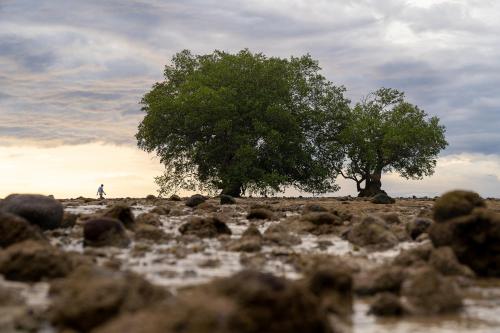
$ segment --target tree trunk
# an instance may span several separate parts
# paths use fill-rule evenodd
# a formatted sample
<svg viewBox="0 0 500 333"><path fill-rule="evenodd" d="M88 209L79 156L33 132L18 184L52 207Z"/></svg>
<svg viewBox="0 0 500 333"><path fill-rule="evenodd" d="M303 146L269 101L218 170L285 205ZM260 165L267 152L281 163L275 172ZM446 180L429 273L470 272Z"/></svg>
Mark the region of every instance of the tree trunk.
<svg viewBox="0 0 500 333"><path fill-rule="evenodd" d="M386 192L381 189L381 172L377 172L373 174L372 174L368 177L367 178L365 182L365 188L360 190L358 196L359 197L372 197L380 193L386 194Z"/></svg>
<svg viewBox="0 0 500 333"><path fill-rule="evenodd" d="M227 184L222 190L221 194L233 196L231 197L240 197L242 193L242 190L243 184L242 184L238 182L232 182L234 183Z"/></svg>

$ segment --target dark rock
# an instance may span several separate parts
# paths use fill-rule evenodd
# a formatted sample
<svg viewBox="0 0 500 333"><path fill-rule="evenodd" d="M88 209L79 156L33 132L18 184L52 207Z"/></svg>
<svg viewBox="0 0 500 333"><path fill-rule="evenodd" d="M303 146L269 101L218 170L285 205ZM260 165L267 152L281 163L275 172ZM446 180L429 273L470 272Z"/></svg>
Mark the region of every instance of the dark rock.
<svg viewBox="0 0 500 333"><path fill-rule="evenodd" d="M148 240L154 241L156 242L168 240L170 237L162 230L152 225L146 224L141 224L136 227L135 232L135 239Z"/></svg>
<svg viewBox="0 0 500 333"><path fill-rule="evenodd" d="M265 241L273 245L288 246L292 246L297 245L301 243L300 237L290 234L286 228L283 224L273 224L267 228L264 232L263 236Z"/></svg>
<svg viewBox="0 0 500 333"><path fill-rule="evenodd" d="M361 222L354 225L347 234L347 239L352 243L356 245L366 247L372 250L386 250L398 244L398 239L388 227L384 221L375 216L366 216Z"/></svg>
<svg viewBox="0 0 500 333"><path fill-rule="evenodd" d="M250 210L250 211L247 215L247 219L251 220L252 219L266 219L271 220L275 219L275 215L274 214L271 210L264 208L254 208Z"/></svg>
<svg viewBox="0 0 500 333"><path fill-rule="evenodd" d="M304 213L315 212L328 212L328 210L324 207L318 204L306 204L304 208Z"/></svg>
<svg viewBox="0 0 500 333"><path fill-rule="evenodd" d="M262 238L262 235L258 228L254 225L252 224L242 233L242 237L253 237Z"/></svg>
<svg viewBox="0 0 500 333"><path fill-rule="evenodd" d="M78 218L78 216L79 215L68 212L64 212L62 222L60 226L62 228L70 228L74 227Z"/></svg>
<svg viewBox="0 0 500 333"><path fill-rule="evenodd" d="M376 295L376 296L373 302L370 306L369 313L378 316L400 316L404 313L404 309L402 304L398 296L392 293L380 293Z"/></svg>
<svg viewBox="0 0 500 333"><path fill-rule="evenodd" d="M379 193L372 197L373 198L369 201L375 204L394 204L395 202L395 200L384 193Z"/></svg>
<svg viewBox="0 0 500 333"><path fill-rule="evenodd" d="M343 221L337 216L333 214L326 212L311 212L313 213L308 213L304 215L302 215L301 219L305 221L308 221L316 225L341 225Z"/></svg>
<svg viewBox="0 0 500 333"><path fill-rule="evenodd" d="M194 207L206 201L208 199L204 196L199 194L194 194L196 195L193 195L185 201L186 206L190 207Z"/></svg>
<svg viewBox="0 0 500 333"><path fill-rule="evenodd" d="M173 196L170 196L169 200L172 201L182 201L182 199L180 198L181 197L175 194L171 195Z"/></svg>
<svg viewBox="0 0 500 333"><path fill-rule="evenodd" d="M112 322L98 329L95 333L130 332L153 333L171 332L222 333L291 333L300 332L333 333L327 315L319 305L315 297L305 288L281 278L275 277L269 274L252 271L243 271L231 277L218 280L206 286L181 296L170 305L160 305L132 315L122 315Z"/></svg>
<svg viewBox="0 0 500 333"><path fill-rule="evenodd" d="M29 223L28 221L21 217L16 215L0 211L0 247L7 247L15 243L31 239L32 240L44 240L45 238L42 233L38 227Z"/></svg>
<svg viewBox="0 0 500 333"><path fill-rule="evenodd" d="M193 217L188 222L184 224L179 227L179 232L184 235L195 235L201 238L209 238L216 237L220 235L231 235L231 231L224 221L223 221L217 217L209 217L205 218Z"/></svg>
<svg viewBox="0 0 500 333"><path fill-rule="evenodd" d="M158 214L152 213L142 213L135 218L136 225L144 224L148 225L157 226L161 226L163 222L161 222Z"/></svg>
<svg viewBox="0 0 500 333"><path fill-rule="evenodd" d="M431 243L424 244L409 250L402 250L394 259L392 264L403 267L407 267L425 263L429 260L430 255L434 248Z"/></svg>
<svg viewBox="0 0 500 333"><path fill-rule="evenodd" d="M474 208L486 207L486 202L477 193L468 191L452 191L446 193L438 199L436 201L433 208L433 216L436 222L441 222L461 216L469 215Z"/></svg>
<svg viewBox="0 0 500 333"><path fill-rule="evenodd" d="M401 295L403 298L405 307L411 314L422 315L436 314L456 311L462 307L462 297L456 284L452 279L444 277L431 267L421 267L414 272L406 279L401 288Z"/></svg>
<svg viewBox="0 0 500 333"><path fill-rule="evenodd" d="M155 200L156 200L156 196L151 194L149 195L147 195L145 199L150 201Z"/></svg>
<svg viewBox="0 0 500 333"><path fill-rule="evenodd" d="M406 225L407 231L411 238L415 240L416 239L422 234L426 232L432 223L432 220L431 220L427 218L417 217L409 223Z"/></svg>
<svg viewBox="0 0 500 333"><path fill-rule="evenodd" d="M220 204L223 205L227 205L236 204L236 201L232 196L228 195L224 195L224 194L220 196Z"/></svg>
<svg viewBox="0 0 500 333"><path fill-rule="evenodd" d="M257 252L261 250L263 241L262 242L262 238L256 237L243 237L239 239L232 241L228 244L228 251L249 252Z"/></svg>
<svg viewBox="0 0 500 333"><path fill-rule="evenodd" d="M450 246L455 254L460 263L467 265L477 274L481 276L500 276L500 233L500 214L488 210L484 208L476 208L468 215L464 215L432 224L429 230L429 235L435 247Z"/></svg>
<svg viewBox="0 0 500 333"><path fill-rule="evenodd" d="M135 274L127 272L123 273L95 267L85 267L78 269L65 279L55 281L51 284L50 293L52 300L49 310L50 319L53 324L59 327L71 328L80 332L87 332L120 313L128 314L161 301L168 296L163 288L153 286L147 281Z"/></svg>
<svg viewBox="0 0 500 333"><path fill-rule="evenodd" d="M102 215L108 218L116 219L122 222L123 226L128 229L134 229L135 219L132 210L129 205L123 204L116 204L109 208L104 211Z"/></svg>
<svg viewBox="0 0 500 333"><path fill-rule="evenodd" d="M355 292L360 295L373 295L382 292L386 292L399 293L402 284L406 276L405 270L401 267L384 265L367 271L362 272L355 277L354 288Z"/></svg>
<svg viewBox="0 0 500 333"><path fill-rule="evenodd" d="M53 278L62 277L70 273L74 266L74 263L70 255L44 242L40 242L28 240L23 242L17 243L0 252L0 274L3 274L5 278L9 280L35 282L45 279L49 279Z"/></svg>
<svg viewBox="0 0 500 333"><path fill-rule="evenodd" d="M60 202L52 198L43 195L27 194L11 194L4 199L0 204L0 211L6 212L21 216L31 223L37 225L42 229L46 230L58 228L61 224L63 216L63 207Z"/></svg>
<svg viewBox="0 0 500 333"><path fill-rule="evenodd" d="M439 247L431 252L429 260L429 264L442 274L445 275L456 275L470 277L474 277L474 272L468 267L459 263L453 251L450 247Z"/></svg>
<svg viewBox="0 0 500 333"><path fill-rule="evenodd" d="M161 215L168 215L170 212L171 208L167 206L158 206L154 208L149 212L151 213Z"/></svg>
<svg viewBox="0 0 500 333"><path fill-rule="evenodd" d="M85 222L83 226L84 246L91 246L95 247L106 246L125 247L129 245L130 241L123 225L120 220L106 217L91 219Z"/></svg>

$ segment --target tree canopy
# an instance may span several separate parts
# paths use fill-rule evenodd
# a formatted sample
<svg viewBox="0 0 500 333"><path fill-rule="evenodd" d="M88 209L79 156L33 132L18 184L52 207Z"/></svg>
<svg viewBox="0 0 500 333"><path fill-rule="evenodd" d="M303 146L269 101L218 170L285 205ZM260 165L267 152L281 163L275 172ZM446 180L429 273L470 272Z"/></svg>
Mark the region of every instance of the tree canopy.
<svg viewBox="0 0 500 333"><path fill-rule="evenodd" d="M235 54L219 51L204 55L194 55L185 49L173 57L172 64L165 67L163 82L156 83L142 99L142 104L145 115L136 134L139 147L149 152L156 152L165 166L165 173L155 180L160 186L160 194L175 192L180 189L217 191L236 196L248 190L264 193L279 191L285 186L292 186L305 191L321 193L335 191L336 170L340 169L342 152L336 143L349 111L349 102L344 96L344 88L335 86L319 73L320 67L309 55L284 59L243 50Z"/></svg>
<svg viewBox="0 0 500 333"><path fill-rule="evenodd" d="M397 172L403 177L409 179L420 179L433 174L438 153L447 146L444 134L445 130L444 126L440 125L437 117L428 118L426 113L416 106L405 101L404 93L394 89L381 88L368 96L365 100L357 104L350 110L347 122L340 135L340 144L345 155L344 163L341 168L337 170L343 177L355 181L360 196L373 196L381 191L381 177L383 172ZM360 186L365 181L365 188Z"/></svg>

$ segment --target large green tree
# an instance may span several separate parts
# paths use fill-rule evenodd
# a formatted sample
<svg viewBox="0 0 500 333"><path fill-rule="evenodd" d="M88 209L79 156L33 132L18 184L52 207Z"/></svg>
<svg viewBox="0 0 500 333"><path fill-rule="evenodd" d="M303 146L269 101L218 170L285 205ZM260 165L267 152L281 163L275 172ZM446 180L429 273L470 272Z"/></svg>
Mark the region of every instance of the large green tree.
<svg viewBox="0 0 500 333"><path fill-rule="evenodd" d="M341 145L346 158L343 167L337 170L343 177L355 181L360 196L372 196L383 191L381 187L381 177L384 172L397 172L403 177L409 179L420 179L433 174L438 153L448 145L444 135L445 131L444 126L440 125L437 117L428 118L427 114L416 106L405 101L404 93L394 89L381 88L370 95L351 109L347 123L341 134Z"/></svg>
<svg viewBox="0 0 500 333"><path fill-rule="evenodd" d="M320 67L309 55L284 59L243 50L235 54L218 51L205 55L195 55L185 50L173 56L172 64L165 67L163 82L155 84L142 100L145 116L136 135L139 147L149 152L156 152L165 166L165 173L156 179L162 195L182 189L199 189L239 196L247 190L268 193L282 190L286 186L293 186L305 191L322 193L336 190L335 177L331 170L337 170L341 162L341 152L335 145L329 144L328 149L323 149L323 145L337 140L348 111L348 101L344 97L344 88L334 86L319 73Z"/></svg>

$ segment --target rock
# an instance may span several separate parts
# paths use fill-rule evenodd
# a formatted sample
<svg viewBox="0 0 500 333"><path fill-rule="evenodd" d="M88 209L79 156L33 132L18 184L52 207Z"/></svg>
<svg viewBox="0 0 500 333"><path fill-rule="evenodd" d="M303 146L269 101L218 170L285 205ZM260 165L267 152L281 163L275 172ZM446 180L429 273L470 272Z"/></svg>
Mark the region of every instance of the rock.
<svg viewBox="0 0 500 333"><path fill-rule="evenodd" d="M194 194L196 195L193 195L185 201L186 206L190 207L194 207L199 205L207 200L207 198L202 195L198 194Z"/></svg>
<svg viewBox="0 0 500 333"><path fill-rule="evenodd" d="M52 300L49 310L50 321L57 327L69 328L82 332L87 332L120 313L128 314L163 300L168 296L164 289L154 286L138 275L127 272L123 273L95 267L84 267L78 269L65 279L57 280L52 283L50 289L50 296Z"/></svg>
<svg viewBox="0 0 500 333"><path fill-rule="evenodd" d="M0 211L0 248L3 247L5 248L13 244L27 240L44 240L45 238L42 233L37 226L30 224L28 221L21 217L16 215Z"/></svg>
<svg viewBox="0 0 500 333"><path fill-rule="evenodd" d="M180 198L181 197L175 194L174 194L170 196L169 200L172 201L182 201L182 199Z"/></svg>
<svg viewBox="0 0 500 333"><path fill-rule="evenodd" d="M130 241L123 225L120 220L106 217L87 220L84 224L83 228L84 246L88 246L99 247L104 246L125 247L129 245Z"/></svg>
<svg viewBox="0 0 500 333"><path fill-rule="evenodd" d="M156 200L156 196L151 194L149 195L147 195L145 199L149 201L151 201Z"/></svg>
<svg viewBox="0 0 500 333"><path fill-rule="evenodd" d="M431 243L425 243L409 250L404 250L399 253L393 260L393 264L402 267L406 267L413 266L419 264L425 263L429 260L430 255L434 248Z"/></svg>
<svg viewBox="0 0 500 333"><path fill-rule="evenodd" d="M300 332L333 333L327 315L319 305L315 296L310 293L307 289L284 279L275 277L269 274L246 270L227 278L221 279L183 295L169 305L161 305L130 315L123 315L112 322L99 328L95 333L129 332L154 333L170 332L223 333L291 333Z"/></svg>
<svg viewBox="0 0 500 333"><path fill-rule="evenodd" d="M254 237L261 238L263 237L259 230L255 225L252 224L243 232L241 237Z"/></svg>
<svg viewBox="0 0 500 333"><path fill-rule="evenodd" d="M166 206L158 206L154 208L149 212L151 213L159 215L168 215L170 212L170 207Z"/></svg>
<svg viewBox="0 0 500 333"><path fill-rule="evenodd" d="M170 237L162 230L152 225L145 224L141 224L136 227L135 234L135 239L148 240L150 240L156 242L168 240Z"/></svg>
<svg viewBox="0 0 500 333"><path fill-rule="evenodd" d="M325 263L317 267L316 267L306 280L309 290L315 295L320 298L323 308L330 313L333 313L342 317L346 317L351 315L353 311L353 297L352 293L353 287L352 269L346 265L338 265Z"/></svg>
<svg viewBox="0 0 500 333"><path fill-rule="evenodd" d="M254 237L243 237L239 239L232 241L228 244L228 251L247 252L257 252L261 250L262 246L262 238Z"/></svg>
<svg viewBox="0 0 500 333"><path fill-rule="evenodd" d="M387 224L392 225L397 225L401 224L401 221L398 214L394 212L388 212L390 213L385 213L379 214L379 217L387 223Z"/></svg>
<svg viewBox="0 0 500 333"><path fill-rule="evenodd" d="M33 194L11 194L4 199L0 204L0 211L11 213L22 217L31 223L37 225L44 230L54 229L60 227L63 216L63 207L60 202L52 198L46 196Z"/></svg>
<svg viewBox="0 0 500 333"><path fill-rule="evenodd" d="M0 286L0 308L5 307L17 306L25 304L23 298L17 290L7 288L1 285ZM0 330L2 327L2 321L0 321ZM2 320L3 318L0 315L0 317Z"/></svg>
<svg viewBox="0 0 500 333"><path fill-rule="evenodd" d="M44 279L48 279L62 277L70 273L74 266L74 262L70 255L44 242L40 242L31 240L28 240L23 242L17 243L0 252L0 273L8 280L32 282L36 282Z"/></svg>
<svg viewBox="0 0 500 333"><path fill-rule="evenodd" d="M407 231L410 236L413 240L417 239L420 235L426 232L432 223L432 220L427 218L418 217L414 219L411 222L406 225Z"/></svg>
<svg viewBox="0 0 500 333"><path fill-rule="evenodd" d="M265 208L254 208L250 210L250 211L247 215L247 219L251 220L254 219L266 219L271 220L275 219L274 213L270 210Z"/></svg>
<svg viewBox="0 0 500 333"><path fill-rule="evenodd" d="M179 232L184 235L195 235L201 238L211 238L216 237L220 235L231 235L231 231L224 221L223 221L217 217L209 217L205 218L193 217L188 222L184 224L179 227Z"/></svg>
<svg viewBox="0 0 500 333"><path fill-rule="evenodd" d="M394 204L395 202L395 200L384 193L379 193L372 197L373 198L369 201L375 204Z"/></svg>
<svg viewBox="0 0 500 333"><path fill-rule="evenodd" d="M401 294L405 306L411 314L420 315L426 315L443 313L456 311L462 307L462 297L455 282L449 278L445 278L433 268L428 266L419 268L408 277L404 282L401 288Z"/></svg>
<svg viewBox="0 0 500 333"><path fill-rule="evenodd" d="M402 304L399 298L396 294L384 292L377 294L373 302L370 306L369 313L378 316L400 316L404 313L404 309Z"/></svg>
<svg viewBox="0 0 500 333"><path fill-rule="evenodd" d="M470 267L474 272L480 276L500 277L500 248L498 245L500 242L500 214L488 210L484 208L474 208L469 215L464 215L443 221L433 223L429 229L429 236L435 247L450 246L455 254L459 262Z"/></svg>
<svg viewBox="0 0 500 333"><path fill-rule="evenodd" d="M361 222L354 225L347 233L347 239L352 243L356 245L366 247L372 250L386 250L398 244L398 239L388 227L383 220L375 216L366 216Z"/></svg>
<svg viewBox="0 0 500 333"><path fill-rule="evenodd" d="M124 227L128 229L134 229L135 219L132 210L129 205L123 204L116 204L111 207L105 210L101 216L114 219L121 221Z"/></svg>
<svg viewBox="0 0 500 333"><path fill-rule="evenodd" d="M475 192L457 190L445 193L445 194L436 200L433 209L433 216L435 221L442 222L456 217L469 215L474 208L482 208L486 207L485 201Z"/></svg>
<svg viewBox="0 0 500 333"><path fill-rule="evenodd" d="M162 225L162 222L161 222L158 214L154 213L142 213L135 218L135 222L137 226L143 224L155 226L157 226L157 227Z"/></svg>
<svg viewBox="0 0 500 333"><path fill-rule="evenodd" d="M328 212L328 210L324 207L318 204L306 204L304 208L304 213L315 212Z"/></svg>
<svg viewBox="0 0 500 333"><path fill-rule="evenodd" d="M64 212L62 222L60 226L62 228L70 228L74 227L78 218L78 216L79 215L68 212Z"/></svg>
<svg viewBox="0 0 500 333"><path fill-rule="evenodd" d="M429 264L442 274L447 276L452 275L456 275L470 277L474 277L475 275L473 271L468 267L459 263L453 251L450 247L440 247L433 250L431 253L429 260Z"/></svg>
<svg viewBox="0 0 500 333"><path fill-rule="evenodd" d="M292 246L297 245L301 243L300 237L290 234L286 228L283 224L273 224L267 228L264 232L263 236L266 243L274 245L287 246Z"/></svg>
<svg viewBox="0 0 500 333"><path fill-rule="evenodd" d="M218 280L212 284L217 294L228 297L236 303L239 317L243 319L240 324L248 323L240 329L235 328L234 332L266 332L271 333L276 332L331 332L325 313L313 296L307 289L281 278L276 277L267 273L248 270L237 273L231 277Z"/></svg>
<svg viewBox="0 0 500 333"><path fill-rule="evenodd" d="M302 215L301 219L304 221L308 221L316 225L341 225L343 221L337 216L333 214L326 212L311 212L313 213L309 213Z"/></svg>
<svg viewBox="0 0 500 333"><path fill-rule="evenodd" d="M364 271L357 275L354 280L354 289L357 294L362 295L374 295L381 292L386 292L399 293L402 284L406 276L405 270L401 267L395 266L383 265L383 266Z"/></svg>
<svg viewBox="0 0 500 333"><path fill-rule="evenodd" d="M223 205L229 205L236 204L236 201L232 196L228 195L224 195L224 194L220 196L220 204Z"/></svg>

